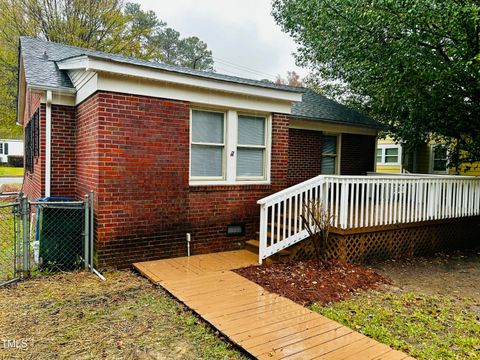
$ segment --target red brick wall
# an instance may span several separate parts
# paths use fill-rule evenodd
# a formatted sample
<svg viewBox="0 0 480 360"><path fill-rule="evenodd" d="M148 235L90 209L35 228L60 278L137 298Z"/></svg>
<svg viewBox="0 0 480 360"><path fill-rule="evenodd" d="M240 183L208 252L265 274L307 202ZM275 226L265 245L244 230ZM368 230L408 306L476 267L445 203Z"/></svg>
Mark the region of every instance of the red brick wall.
<svg viewBox="0 0 480 360"><path fill-rule="evenodd" d="M76 195L80 200L86 194L92 191L96 191L98 187L99 173L98 167L103 164L99 162L98 152L99 146L98 142L99 140L98 127L99 117L97 113L97 108L98 98L94 95L85 101L76 108L76 130L75 137L76 141L75 145Z"/></svg>
<svg viewBox="0 0 480 360"><path fill-rule="evenodd" d="M52 105L52 135L51 192L51 196L74 196L76 187L75 180L75 109L74 107ZM33 172L26 171L23 191L30 200L35 200L41 197L45 196L45 127L46 121L45 104L41 104L41 95L37 93L27 92L23 124L25 128L33 114L39 109L39 137L40 141L39 156L35 157L33 163Z"/></svg>
<svg viewBox="0 0 480 360"><path fill-rule="evenodd" d="M52 110L52 195L75 195L79 198L91 190L95 191L95 212L97 257L99 266L129 267L135 261L186 255L186 232L192 233L192 254L233 249L240 247L258 231L259 211L256 200L287 187L290 183L315 176L320 168L320 161L304 167L300 162L300 150L311 159L321 155L321 136L320 132L288 130L289 119L286 115L274 114L272 134L271 185L211 186L189 186L189 106L186 102L102 92L98 92L74 109L55 105ZM342 144L342 158L350 156L354 160L342 162L342 171L358 171L368 167L361 154L369 145L373 169L374 138L346 135ZM42 152L26 185L31 197L39 197L43 182L43 171L45 111L42 104L41 115ZM226 237L226 226L231 223L245 223L247 235L239 237ZM289 157L295 158L289 170ZM295 173L295 166L300 174Z"/></svg>
<svg viewBox="0 0 480 360"><path fill-rule="evenodd" d="M189 186L189 104L185 102L100 92L96 94L77 108L77 154L78 196L90 188L96 191L96 241L100 266L127 267L136 261L186 255L186 232L192 233L192 249L193 254L232 249L242 246L244 241L255 236L258 226L258 213L257 200L287 186L288 142L288 118L283 115L273 115L273 128L271 185L233 186ZM246 223L247 235L242 237L226 237L226 226L233 222ZM91 136L95 131L98 135L97 139ZM84 157L86 153L95 155Z"/></svg>
<svg viewBox="0 0 480 360"><path fill-rule="evenodd" d="M322 136L322 132L309 130L295 129L290 128L289 131L289 155L288 160L289 164L288 169L288 185L291 186L309 179L318 175L321 173Z"/></svg>
<svg viewBox="0 0 480 360"><path fill-rule="evenodd" d="M375 137L373 136L348 134L342 134L341 155L341 161L340 168L341 175L366 175L367 172L374 171L374 157L376 152L375 145Z"/></svg>
<svg viewBox="0 0 480 360"><path fill-rule="evenodd" d="M39 124L40 136L39 134L40 142L40 147L39 156L34 159L32 172L25 172L23 191L31 201L43 196L44 182L44 161L45 131L45 106L40 104L41 98L39 94L27 91L26 95L25 108L23 123L24 128L26 127L32 115L40 108L40 120Z"/></svg>
<svg viewBox="0 0 480 360"><path fill-rule="evenodd" d="M65 196L74 197L76 193L75 139L76 126L75 111L75 107L52 105L51 151L51 196Z"/></svg>
<svg viewBox="0 0 480 360"><path fill-rule="evenodd" d="M198 186L190 187L188 196L189 212L188 222L191 228L194 253L228 250L243 247L244 241L256 238L256 233L259 229L259 206L255 203L262 198L287 187L288 161L288 117L284 115L274 114L272 133L271 185L217 186ZM232 223L244 223L246 228L245 237L230 237L226 236L227 225Z"/></svg>

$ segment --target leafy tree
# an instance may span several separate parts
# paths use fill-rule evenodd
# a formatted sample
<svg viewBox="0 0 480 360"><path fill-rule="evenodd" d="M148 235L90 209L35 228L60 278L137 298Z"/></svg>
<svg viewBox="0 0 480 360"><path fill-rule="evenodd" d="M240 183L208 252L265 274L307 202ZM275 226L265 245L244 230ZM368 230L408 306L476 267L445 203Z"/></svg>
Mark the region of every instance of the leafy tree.
<svg viewBox="0 0 480 360"><path fill-rule="evenodd" d="M191 36L192 37L181 38L179 32L169 27L165 27L158 30L152 37L149 44L157 49L154 59L168 64L192 68L200 70L213 71L213 65L214 63L212 53L208 48L206 43L202 41L197 37Z"/></svg>
<svg viewBox="0 0 480 360"><path fill-rule="evenodd" d="M20 35L38 37L51 41L97 50L121 54L199 69L213 70L212 54L205 43L194 37L181 38L179 33L168 27L166 23L158 19L154 11L143 11L138 3L125 3L121 0L0 0L0 137L21 136L22 128L15 126L17 79L17 63L18 41Z"/></svg>
<svg viewBox="0 0 480 360"><path fill-rule="evenodd" d="M294 71L287 71L287 76L286 80L279 75L277 75L275 82L276 84L280 84L292 86L296 86L300 87L304 85L303 84L302 79L301 79L299 74L298 74Z"/></svg>
<svg viewBox="0 0 480 360"><path fill-rule="evenodd" d="M476 0L274 0L272 14L285 31L291 35L300 46L297 55L297 63L311 69L310 82L321 86L327 83L326 91L341 97L388 125L396 138L413 144L423 141L432 136L443 138L451 143L454 149L452 159L454 164L464 161L480 160L480 3Z"/></svg>

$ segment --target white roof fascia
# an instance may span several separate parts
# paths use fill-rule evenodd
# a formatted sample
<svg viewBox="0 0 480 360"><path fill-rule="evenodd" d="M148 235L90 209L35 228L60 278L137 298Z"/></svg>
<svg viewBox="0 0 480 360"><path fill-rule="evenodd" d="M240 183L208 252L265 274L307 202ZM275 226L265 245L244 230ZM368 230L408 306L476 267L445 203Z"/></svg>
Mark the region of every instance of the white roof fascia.
<svg viewBox="0 0 480 360"><path fill-rule="evenodd" d="M298 102L302 101L302 93L279 89L264 88L259 86L244 84L239 84L227 81L198 77L193 75L176 73L172 71L147 67L134 64L127 64L90 57L85 55L56 62L59 69L64 70L83 69L87 71L94 71L112 73L125 76L130 76L179 84L180 85L198 87L213 90L240 94L244 95L269 98L283 101Z"/></svg>

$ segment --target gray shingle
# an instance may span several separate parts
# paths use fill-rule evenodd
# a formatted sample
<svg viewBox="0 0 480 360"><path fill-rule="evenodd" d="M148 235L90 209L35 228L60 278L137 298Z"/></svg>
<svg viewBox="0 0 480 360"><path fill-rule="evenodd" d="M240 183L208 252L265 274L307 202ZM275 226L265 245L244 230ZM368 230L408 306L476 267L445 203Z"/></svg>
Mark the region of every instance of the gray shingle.
<svg viewBox="0 0 480 360"><path fill-rule="evenodd" d="M306 88L302 98L302 102L294 103L292 106L292 114L294 117L307 119L320 120L366 127L373 128L379 128L383 127L380 123L364 115L341 104L316 93Z"/></svg>
<svg viewBox="0 0 480 360"><path fill-rule="evenodd" d="M21 37L20 43L24 64L26 80L29 85L52 88L74 88L66 71L59 70L56 62L70 58L85 55L122 63L149 67L189 75L221 81L231 82L235 83L296 92L303 92L302 102L293 104L291 114L295 117L323 121L328 121L372 128L381 128L380 124L364 115L325 97L305 88L282 85L210 72L196 70L180 67L114 54L90 50L28 37Z"/></svg>
<svg viewBox="0 0 480 360"><path fill-rule="evenodd" d="M149 67L173 72L216 80L275 89L297 92L303 92L301 88L260 81L232 76L211 72L202 71L145 60L109 53L85 49L28 37L21 37L21 50L24 57L27 80L30 84L54 87L71 87L73 86L68 78L67 74L59 70L54 62L83 55L91 56L103 59L122 63Z"/></svg>

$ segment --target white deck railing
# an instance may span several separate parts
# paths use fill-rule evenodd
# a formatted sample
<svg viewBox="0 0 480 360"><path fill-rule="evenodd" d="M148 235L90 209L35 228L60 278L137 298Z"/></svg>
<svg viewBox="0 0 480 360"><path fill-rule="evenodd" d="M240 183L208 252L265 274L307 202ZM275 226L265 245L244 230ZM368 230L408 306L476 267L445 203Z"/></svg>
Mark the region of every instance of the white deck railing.
<svg viewBox="0 0 480 360"><path fill-rule="evenodd" d="M480 179L475 177L445 176L424 176L416 175L376 176L339 176L321 175L271 195L258 201L261 207L260 216L260 237L259 258L260 262L264 259L306 238L308 234L300 217L305 205L312 201L319 201L332 217L332 227L343 230L427 221L480 215Z"/></svg>

